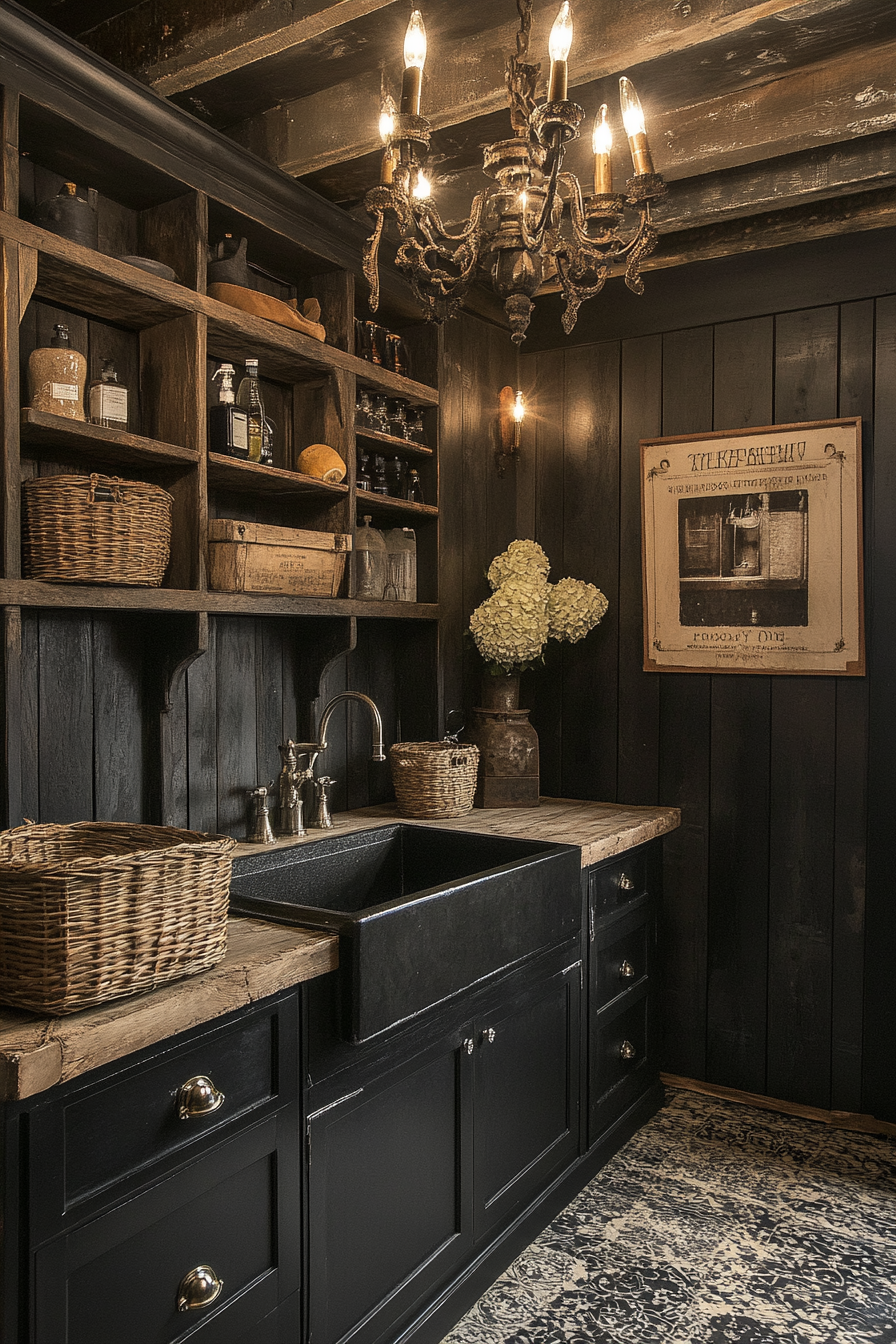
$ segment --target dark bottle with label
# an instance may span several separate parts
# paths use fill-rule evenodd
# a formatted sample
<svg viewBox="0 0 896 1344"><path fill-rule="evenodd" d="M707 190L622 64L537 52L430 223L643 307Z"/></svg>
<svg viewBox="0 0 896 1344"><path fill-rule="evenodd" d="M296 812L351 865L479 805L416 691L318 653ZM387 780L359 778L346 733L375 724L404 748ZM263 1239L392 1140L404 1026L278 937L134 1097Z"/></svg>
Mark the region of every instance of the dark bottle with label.
<svg viewBox="0 0 896 1344"><path fill-rule="evenodd" d="M369 456L365 454L360 454L358 463L357 488L369 491L372 489L372 478L370 474L370 461Z"/></svg>
<svg viewBox="0 0 896 1344"><path fill-rule="evenodd" d="M246 411L248 419L248 459L259 464L263 461L264 430L265 414L258 376L258 359L248 357L245 362L246 375L241 381L237 395L237 404Z"/></svg>
<svg viewBox="0 0 896 1344"><path fill-rule="evenodd" d="M389 458L385 465L385 472L389 494L402 499L405 495L405 483L406 465L399 457Z"/></svg>
<svg viewBox="0 0 896 1344"><path fill-rule="evenodd" d="M418 472L414 469L410 469L407 474L405 496L408 502L420 504L424 503L423 493Z"/></svg>
<svg viewBox="0 0 896 1344"><path fill-rule="evenodd" d="M389 495L389 487L385 472L385 461L383 457L377 455L374 458L373 492L384 495Z"/></svg>
<svg viewBox="0 0 896 1344"><path fill-rule="evenodd" d="M213 376L213 381L220 379L219 402L209 408L209 451L245 460L249 455L248 416L246 410L236 405L233 388L234 366L226 363L221 365Z"/></svg>

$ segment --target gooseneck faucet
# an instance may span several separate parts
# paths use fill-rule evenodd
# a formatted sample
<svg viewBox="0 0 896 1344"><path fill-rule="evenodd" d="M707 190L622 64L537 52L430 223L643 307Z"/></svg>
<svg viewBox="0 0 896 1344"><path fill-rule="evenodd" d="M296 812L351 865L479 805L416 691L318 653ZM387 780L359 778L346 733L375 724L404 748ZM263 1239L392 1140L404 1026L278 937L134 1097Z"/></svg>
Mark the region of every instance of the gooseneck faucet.
<svg viewBox="0 0 896 1344"><path fill-rule="evenodd" d="M335 781L327 777L320 780L315 779L314 769L317 758L327 747L327 731L332 714L339 703L344 700L356 700L366 705L370 713L372 724L372 760L381 762L386 759L383 741L383 730L381 716L373 700L365 694L354 691L345 691L336 695L329 700L323 710L317 732L317 742L294 743L296 751L308 756L308 767L299 774L311 782L315 789L315 803L314 812L308 824L309 829L326 829L332 827L326 790Z"/></svg>

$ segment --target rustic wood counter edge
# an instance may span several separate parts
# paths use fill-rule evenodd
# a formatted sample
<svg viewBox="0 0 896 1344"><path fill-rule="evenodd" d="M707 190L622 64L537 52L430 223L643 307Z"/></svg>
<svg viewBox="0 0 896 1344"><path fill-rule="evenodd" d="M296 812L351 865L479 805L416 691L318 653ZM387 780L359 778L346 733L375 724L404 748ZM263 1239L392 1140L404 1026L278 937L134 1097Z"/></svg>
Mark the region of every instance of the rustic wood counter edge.
<svg viewBox="0 0 896 1344"><path fill-rule="evenodd" d="M184 1031L336 968L338 961L338 939L333 935L249 919L231 918L228 929L228 948L224 959L209 970L137 996L116 1000L63 1017L49 1017L10 1008L0 1008L0 1100L21 1100Z"/></svg>
<svg viewBox="0 0 896 1344"><path fill-rule="evenodd" d="M677 829L681 822L680 810L674 807L631 805L543 797L537 807L517 808L474 809L461 817L443 820L415 819L400 816L393 802L333 815L334 830L311 832L299 839L283 839L269 849L283 848L312 843L324 837L364 830L394 822L574 845L580 848L582 867L588 867ZM241 843L234 852L236 856L258 853L258 845Z"/></svg>

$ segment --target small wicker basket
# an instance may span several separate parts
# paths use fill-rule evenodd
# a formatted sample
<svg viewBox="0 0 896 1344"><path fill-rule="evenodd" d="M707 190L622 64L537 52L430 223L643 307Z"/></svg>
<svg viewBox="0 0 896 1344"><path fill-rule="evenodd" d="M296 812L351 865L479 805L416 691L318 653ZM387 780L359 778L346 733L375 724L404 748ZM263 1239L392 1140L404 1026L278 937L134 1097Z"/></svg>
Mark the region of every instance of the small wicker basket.
<svg viewBox="0 0 896 1344"><path fill-rule="evenodd" d="M68 825L27 825L0 833L0 1002L53 1015L63 1015L104 1001L152 989L163 983L208 969L225 955L233 839L160 826L85 822Z"/></svg>
<svg viewBox="0 0 896 1344"><path fill-rule="evenodd" d="M52 475L23 481L23 556L25 577L53 582L161 586L170 555L172 496L156 485L93 474L88 475Z"/></svg>
<svg viewBox="0 0 896 1344"><path fill-rule="evenodd" d="M431 743L397 743L390 748L390 763L398 810L401 815L414 818L450 818L463 815L472 809L477 777L479 750L477 746L460 744L447 740Z"/></svg>

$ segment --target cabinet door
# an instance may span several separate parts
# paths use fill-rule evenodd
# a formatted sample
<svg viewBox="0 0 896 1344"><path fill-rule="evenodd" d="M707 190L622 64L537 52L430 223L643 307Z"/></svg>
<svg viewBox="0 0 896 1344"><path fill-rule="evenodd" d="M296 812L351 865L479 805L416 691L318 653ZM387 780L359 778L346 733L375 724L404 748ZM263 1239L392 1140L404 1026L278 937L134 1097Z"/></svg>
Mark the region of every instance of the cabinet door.
<svg viewBox="0 0 896 1344"><path fill-rule="evenodd" d="M381 1338L430 1289L448 1274L470 1244L469 1191L470 1106L468 1092L470 1036L459 1031L406 1066L309 1115L309 1315L311 1344L331 1344L350 1339L356 1344Z"/></svg>
<svg viewBox="0 0 896 1344"><path fill-rule="evenodd" d="M475 1234L477 1239L536 1196L552 1175L575 1158L579 1145L579 1054L582 962L577 961L553 977L523 991L504 1009L477 1022L474 1058L475 1163Z"/></svg>

